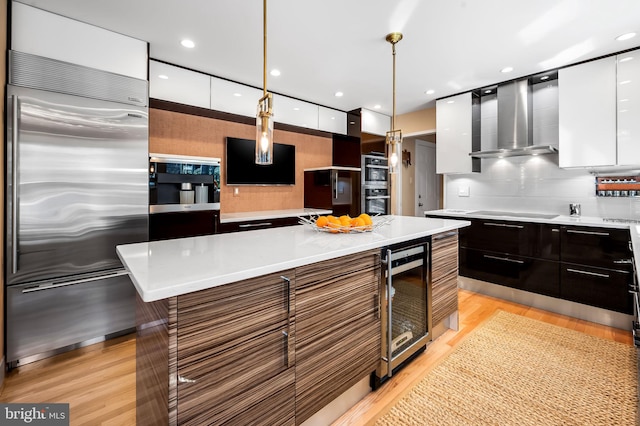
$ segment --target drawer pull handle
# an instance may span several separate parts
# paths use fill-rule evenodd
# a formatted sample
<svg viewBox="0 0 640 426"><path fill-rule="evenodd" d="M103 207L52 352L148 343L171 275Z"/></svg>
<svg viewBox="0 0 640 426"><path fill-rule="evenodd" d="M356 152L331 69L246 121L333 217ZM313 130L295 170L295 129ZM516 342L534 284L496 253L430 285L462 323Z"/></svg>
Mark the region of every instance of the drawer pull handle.
<svg viewBox="0 0 640 426"><path fill-rule="evenodd" d="M569 229L568 231L567 229L567 233L581 234L588 235L605 236L609 236L609 233L607 232L599 232L589 231L573 230Z"/></svg>
<svg viewBox="0 0 640 426"><path fill-rule="evenodd" d="M511 228L522 229L525 227L522 225L515 225L500 223L484 223L485 226L489 226L502 227Z"/></svg>
<svg viewBox="0 0 640 426"><path fill-rule="evenodd" d="M569 268L565 269L569 272L577 273L580 274L593 276L608 279L611 277L607 274L597 273L593 272L585 271Z"/></svg>
<svg viewBox="0 0 640 426"><path fill-rule="evenodd" d="M190 379L187 378L182 376L178 375L178 382L181 383L196 383L196 380Z"/></svg>
<svg viewBox="0 0 640 426"><path fill-rule="evenodd" d="M273 224L270 222L262 222L264 223L246 224L241 224L237 226L240 228L246 228L255 227L266 226L270 226Z"/></svg>
<svg viewBox="0 0 640 426"><path fill-rule="evenodd" d="M614 262L612 263L619 264L631 264L633 263L632 259L623 259L619 260L614 260Z"/></svg>
<svg viewBox="0 0 640 426"><path fill-rule="evenodd" d="M503 261L520 264L524 264L524 261L506 258L488 255L482 255L486 258Z"/></svg>

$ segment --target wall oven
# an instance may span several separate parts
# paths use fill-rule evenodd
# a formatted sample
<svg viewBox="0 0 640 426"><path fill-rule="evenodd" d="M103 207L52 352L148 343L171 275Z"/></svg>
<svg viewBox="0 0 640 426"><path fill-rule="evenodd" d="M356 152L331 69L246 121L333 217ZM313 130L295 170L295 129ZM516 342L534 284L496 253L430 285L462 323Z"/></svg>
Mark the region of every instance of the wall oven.
<svg viewBox="0 0 640 426"><path fill-rule="evenodd" d="M361 204L364 213L371 214L389 214L390 208L390 200L388 176L388 163L385 157L378 155L363 155L361 163L361 175L362 179Z"/></svg>
<svg viewBox="0 0 640 426"><path fill-rule="evenodd" d="M377 184L386 186L388 179L388 161L386 157L375 155L363 155L361 167L363 183L365 185L375 185Z"/></svg>
<svg viewBox="0 0 640 426"><path fill-rule="evenodd" d="M385 188L365 188L363 190L363 202L362 200L363 211L368 214L382 214L380 215L388 214L389 210L389 205L390 199L388 190Z"/></svg>
<svg viewBox="0 0 640 426"><path fill-rule="evenodd" d="M371 388L376 389L399 369L425 350L427 344L431 339L431 284L429 263L430 255L430 241L428 237L410 242L394 245L383 249L381 258L384 272L381 276L381 321L382 345L380 365L371 377Z"/></svg>

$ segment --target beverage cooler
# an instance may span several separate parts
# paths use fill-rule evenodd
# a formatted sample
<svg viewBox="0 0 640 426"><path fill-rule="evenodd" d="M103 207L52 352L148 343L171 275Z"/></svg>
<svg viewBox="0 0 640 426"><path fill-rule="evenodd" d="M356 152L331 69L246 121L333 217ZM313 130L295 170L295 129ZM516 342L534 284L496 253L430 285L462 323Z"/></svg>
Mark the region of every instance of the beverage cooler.
<svg viewBox="0 0 640 426"><path fill-rule="evenodd" d="M149 240L157 240L213 234L217 232L219 221L220 199L220 159L211 157L200 157L160 154L149 154Z"/></svg>
<svg viewBox="0 0 640 426"><path fill-rule="evenodd" d="M381 358L379 366L371 378L371 387L375 389L418 355L426 349L426 345L431 341L432 304L430 270L429 264L430 256L430 239L428 237L406 243L402 243L383 248L381 255L383 270L381 277Z"/></svg>

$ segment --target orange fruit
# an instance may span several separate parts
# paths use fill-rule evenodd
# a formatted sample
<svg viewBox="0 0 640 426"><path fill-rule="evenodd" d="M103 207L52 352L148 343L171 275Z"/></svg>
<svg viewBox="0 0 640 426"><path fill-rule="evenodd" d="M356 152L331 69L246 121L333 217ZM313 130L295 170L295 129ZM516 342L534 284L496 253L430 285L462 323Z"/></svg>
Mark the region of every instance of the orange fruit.
<svg viewBox="0 0 640 426"><path fill-rule="evenodd" d="M337 218L333 216L329 216L327 217L328 221L327 227L331 229L330 233L335 233L339 232L339 228L341 228L341 221Z"/></svg>
<svg viewBox="0 0 640 426"><path fill-rule="evenodd" d="M371 218L368 214L364 213L363 213L358 217L364 220L365 225L372 225L373 223L372 219Z"/></svg>
<svg viewBox="0 0 640 426"><path fill-rule="evenodd" d="M316 220L315 224L317 225L315 226L322 228L327 226L328 222L328 218L324 216L319 216Z"/></svg>
<svg viewBox="0 0 640 426"><path fill-rule="evenodd" d="M364 219L360 217L352 219L351 223L351 227L362 228L364 228L366 225Z"/></svg>

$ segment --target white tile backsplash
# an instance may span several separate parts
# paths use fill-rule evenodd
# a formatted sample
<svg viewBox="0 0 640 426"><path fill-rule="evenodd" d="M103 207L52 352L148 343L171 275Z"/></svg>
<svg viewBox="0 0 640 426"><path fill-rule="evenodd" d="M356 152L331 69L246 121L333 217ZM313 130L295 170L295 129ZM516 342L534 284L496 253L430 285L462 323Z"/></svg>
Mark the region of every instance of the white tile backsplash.
<svg viewBox="0 0 640 426"><path fill-rule="evenodd" d="M595 177L585 169L560 169L557 164L558 154L515 157L500 159L482 159L482 172L478 174L448 175L444 179L445 191L445 208L473 210L500 210L542 213L569 214L569 203L580 203L583 216L629 219L640 219L640 198L595 197ZM458 197L458 189L460 186L469 187L469 197Z"/></svg>

